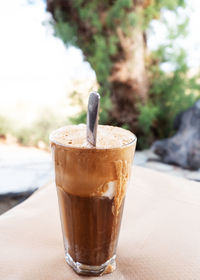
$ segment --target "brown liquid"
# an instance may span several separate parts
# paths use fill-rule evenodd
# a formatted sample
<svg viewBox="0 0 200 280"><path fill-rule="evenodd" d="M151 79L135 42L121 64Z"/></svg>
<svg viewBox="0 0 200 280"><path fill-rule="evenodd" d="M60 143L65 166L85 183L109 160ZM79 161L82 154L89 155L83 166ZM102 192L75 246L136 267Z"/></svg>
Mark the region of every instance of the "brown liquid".
<svg viewBox="0 0 200 280"><path fill-rule="evenodd" d="M78 262L89 265L101 265L111 258L115 253L118 239L119 231L123 209L123 202L120 208L120 212L116 219L112 212L112 208L114 203L114 199L110 199L106 197L82 197L74 195L71 195L59 188L57 190L59 201L63 233L66 249L75 262Z"/></svg>

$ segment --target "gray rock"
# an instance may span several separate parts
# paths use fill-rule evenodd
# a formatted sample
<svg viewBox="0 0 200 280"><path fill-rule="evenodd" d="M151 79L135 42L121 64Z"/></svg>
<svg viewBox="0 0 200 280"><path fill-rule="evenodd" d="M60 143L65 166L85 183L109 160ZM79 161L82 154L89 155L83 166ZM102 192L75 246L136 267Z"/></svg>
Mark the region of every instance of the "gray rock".
<svg viewBox="0 0 200 280"><path fill-rule="evenodd" d="M177 133L173 137L155 142L152 146L152 151L159 155L161 160L165 163L178 165L182 167L187 169L196 170L200 168L200 99L192 107L178 115L175 121L175 126L177 129Z"/></svg>

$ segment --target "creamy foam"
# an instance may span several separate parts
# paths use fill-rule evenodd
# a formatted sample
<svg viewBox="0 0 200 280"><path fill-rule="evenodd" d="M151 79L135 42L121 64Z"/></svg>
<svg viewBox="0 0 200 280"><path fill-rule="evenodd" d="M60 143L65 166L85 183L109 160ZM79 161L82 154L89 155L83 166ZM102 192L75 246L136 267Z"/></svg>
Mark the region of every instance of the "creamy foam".
<svg viewBox="0 0 200 280"><path fill-rule="evenodd" d="M110 126L102 125L98 125L97 136L97 141L96 148L102 149L111 148L118 148L130 143L134 141L135 137L135 135L129 131L122 128ZM91 146L87 143L86 136L86 126L85 124L81 124L79 125L72 125L64 127L53 132L50 137L50 140L59 144L73 147L86 148L91 148Z"/></svg>
<svg viewBox="0 0 200 280"><path fill-rule="evenodd" d="M106 126L98 126L97 148L89 146L86 142L86 125L73 125L71 126L64 127L53 132L50 137L51 145L54 156L56 183L58 187L69 194L84 197L97 197L102 196L110 199L114 199L113 214L117 216L125 195L127 186L130 176L133 157L136 144L136 138L134 134L127 130L118 127Z"/></svg>

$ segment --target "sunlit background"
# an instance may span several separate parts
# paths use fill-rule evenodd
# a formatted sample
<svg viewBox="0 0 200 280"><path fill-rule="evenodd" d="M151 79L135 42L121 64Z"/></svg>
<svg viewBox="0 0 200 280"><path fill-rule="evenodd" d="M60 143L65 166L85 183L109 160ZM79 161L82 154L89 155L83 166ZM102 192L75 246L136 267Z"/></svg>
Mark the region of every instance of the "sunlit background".
<svg viewBox="0 0 200 280"><path fill-rule="evenodd" d="M60 126L70 123L72 117L76 117L87 104L87 99L90 91L98 89L95 72L84 58L81 50L72 46L66 47L61 39L54 35L54 30L51 24L52 17L46 10L46 2L41 0L30 1L26 0L8 0L0 2L0 132L0 173L1 177L0 192L4 194L11 192L32 190L44 184L53 178L48 143L48 135L51 130ZM177 8L178 17L172 12L163 10L159 19L153 19L147 31L147 44L149 51L153 51L163 44L167 45L169 29L175 30L178 24L187 16L189 21L187 27L187 35L176 38L172 42L174 53L181 47L185 49L187 56L187 63L189 67L188 75L199 74L200 58L200 38L199 34L200 18L200 2L196 0L187 0L187 8ZM178 175L199 180L199 173L189 173L189 171L181 171L175 167L160 164L157 169L168 172L172 171ZM145 151L137 153L138 164L145 164L149 156L149 146L144 146ZM173 62L165 61L161 66L162 70L169 73L175 69ZM154 163L149 163L149 167L155 168ZM74 92L79 93L74 96Z"/></svg>
<svg viewBox="0 0 200 280"><path fill-rule="evenodd" d="M49 22L51 16L46 10L46 2L41 0L32 1L18 0L14 1L8 0L0 2L0 36L1 40L0 51L0 115L11 121L13 129L23 128L31 125L34 121L38 121L41 117L48 118L57 118L59 121L64 120L78 112L78 106L71 105L71 101L69 97L73 90L77 90L83 95L88 96L88 91L95 88L95 74L88 63L84 59L81 50L74 47L66 48L62 41L53 35L53 30ZM198 36L200 23L200 2L197 0L190 0L185 10L179 12L189 15L188 36L183 39L177 39L173 44L182 46L187 50L189 67L190 65L192 71L197 71L200 64L200 37ZM166 39L166 28L162 23L155 20L152 23L149 32L148 44L150 49L154 49ZM169 11L164 13L164 17L169 21L172 26L176 24L173 14ZM171 67L169 63L164 63L163 67L166 71L170 71Z"/></svg>
<svg viewBox="0 0 200 280"><path fill-rule="evenodd" d="M87 93L90 87L94 84L95 78L94 72L90 67L88 63L83 61L83 57L81 51L73 47L66 49L62 41L54 36L52 28L48 23L50 15L45 11L45 1L35 1L31 4L26 1L2 1L0 11L0 34L1 38L0 57L0 96L1 100L0 105L0 115L12 121L12 125L18 129L24 127L29 126L36 120L42 117L51 118L65 119L69 116L76 113L77 108L70 106L70 101L68 97L75 87L84 88L80 91Z"/></svg>

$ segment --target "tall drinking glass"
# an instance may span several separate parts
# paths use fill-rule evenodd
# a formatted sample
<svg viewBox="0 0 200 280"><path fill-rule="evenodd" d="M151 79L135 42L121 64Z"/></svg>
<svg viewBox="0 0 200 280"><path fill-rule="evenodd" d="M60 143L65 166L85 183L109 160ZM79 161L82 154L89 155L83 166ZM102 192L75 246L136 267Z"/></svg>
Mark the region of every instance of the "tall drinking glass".
<svg viewBox="0 0 200 280"><path fill-rule="evenodd" d="M95 148L89 146L85 143L86 125L74 125L62 128L55 131L50 135L50 139L55 169L55 176L62 228L65 251L65 258L68 264L79 274L92 275L98 275L105 273L112 272L116 266L116 251L125 197L126 191L130 177L132 164L136 143L136 139L135 135L128 131L121 128L108 126L98 126L98 132L97 145Z"/></svg>

